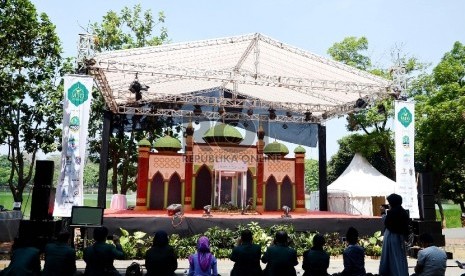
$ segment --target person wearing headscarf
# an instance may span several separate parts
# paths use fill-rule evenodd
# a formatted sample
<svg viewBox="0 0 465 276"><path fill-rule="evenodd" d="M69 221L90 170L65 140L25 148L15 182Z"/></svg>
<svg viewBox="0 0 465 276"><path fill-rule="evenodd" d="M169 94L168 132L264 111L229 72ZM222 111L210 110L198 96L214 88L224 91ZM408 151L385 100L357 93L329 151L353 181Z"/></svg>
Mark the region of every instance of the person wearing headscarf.
<svg viewBox="0 0 465 276"><path fill-rule="evenodd" d="M303 260L302 269L306 272L304 272L303 276L325 276L329 275L327 271L330 261L330 256L323 248L326 242L324 236L321 234L316 234L313 238L313 245L311 249L304 252L303 255Z"/></svg>
<svg viewBox="0 0 465 276"><path fill-rule="evenodd" d="M262 262L266 264L264 271L264 276L295 276L296 274L295 266L298 264L297 258L297 254L296 250L288 246L288 236L286 232L282 231L278 231L275 236L274 244L268 247L261 259Z"/></svg>
<svg viewBox="0 0 465 276"><path fill-rule="evenodd" d="M216 276L218 275L217 268L217 260L210 251L210 246L208 237L203 236L199 238L197 245L197 252L189 256L189 271L188 275L191 276L212 276L210 275Z"/></svg>
<svg viewBox="0 0 465 276"><path fill-rule="evenodd" d="M152 246L146 253L145 258L146 276L153 276L157 275L162 276L172 276L177 268L178 265L177 260L177 256L173 248L169 244L168 234L165 231L161 230L155 233Z"/></svg>
<svg viewBox="0 0 465 276"><path fill-rule="evenodd" d="M258 276L262 275L262 270L260 265L261 249L259 245L253 243L253 236L251 230L246 229L241 232L241 236L236 247L234 247L230 256L230 260L234 262L233 268L230 274L232 276Z"/></svg>
<svg viewBox="0 0 465 276"><path fill-rule="evenodd" d="M408 268L405 241L409 233L409 216L406 210L402 206L402 197L397 194L392 194L387 197L390 207L387 211L384 220L385 229L384 234L381 258L379 270L379 274L382 276L403 276L408 275Z"/></svg>

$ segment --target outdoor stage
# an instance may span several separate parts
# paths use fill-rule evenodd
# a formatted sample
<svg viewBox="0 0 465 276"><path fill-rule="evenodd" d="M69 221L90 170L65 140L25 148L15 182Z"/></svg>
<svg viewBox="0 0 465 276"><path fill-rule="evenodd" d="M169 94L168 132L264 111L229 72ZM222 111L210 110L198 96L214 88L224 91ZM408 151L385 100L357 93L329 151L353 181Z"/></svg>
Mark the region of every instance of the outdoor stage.
<svg viewBox="0 0 465 276"><path fill-rule="evenodd" d="M266 212L262 214L248 214L242 215L239 213L212 212L212 217L203 217L203 211L192 211L184 214L182 218L170 216L168 216L167 211L148 211L118 210L106 209L104 216L104 225L108 227L111 233L120 234L119 228L123 228L131 233L135 231L141 231L151 235L158 230L164 230L171 234L175 233L183 236L201 233L205 232L209 228L216 226L222 228L236 229L237 226L241 224L245 225L251 222L256 222L262 227L267 227L278 224L292 224L297 232L306 231L326 233L338 232L344 236L349 227L352 226L358 229L360 235L371 235L375 232L383 229L383 224L380 217L357 216L337 213L318 211L309 211L306 213L289 213L293 218L281 218L282 212Z"/></svg>

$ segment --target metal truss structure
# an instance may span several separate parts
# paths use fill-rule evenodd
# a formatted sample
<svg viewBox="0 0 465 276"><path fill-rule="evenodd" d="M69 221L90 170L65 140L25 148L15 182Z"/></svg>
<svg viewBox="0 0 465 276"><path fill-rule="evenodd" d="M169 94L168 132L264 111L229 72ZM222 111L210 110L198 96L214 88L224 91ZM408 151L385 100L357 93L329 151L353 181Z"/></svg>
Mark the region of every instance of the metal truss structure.
<svg viewBox="0 0 465 276"><path fill-rule="evenodd" d="M391 90L391 84L386 80L344 64L330 60L280 42L259 34L140 48L102 53L90 58L90 53L84 50L90 43L89 37L82 37L82 52L78 57L96 79L98 85L108 106L114 113L139 114L154 116L192 116L192 110L183 110L183 106L188 105L212 106L219 108L238 108L265 111L270 109L286 112L292 112L294 116L284 116L277 114L276 121L303 123L309 122L303 114L312 113L312 122L320 122L353 111L357 111L356 101L360 99L369 104L388 96ZM237 113L228 114L215 112L210 113L204 112L207 118L217 119L226 116L237 117L245 116L251 120L268 118L265 114L241 115ZM144 84L147 89L141 93L140 99L136 100L128 89L134 80ZM173 108L169 110L151 110L149 104L164 104Z"/></svg>

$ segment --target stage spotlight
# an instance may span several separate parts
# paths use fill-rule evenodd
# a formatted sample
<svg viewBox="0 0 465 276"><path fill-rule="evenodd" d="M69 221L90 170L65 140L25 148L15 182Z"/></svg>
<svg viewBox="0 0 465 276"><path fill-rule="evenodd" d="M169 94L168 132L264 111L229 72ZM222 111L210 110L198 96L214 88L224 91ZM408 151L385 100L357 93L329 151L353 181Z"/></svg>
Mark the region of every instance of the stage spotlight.
<svg viewBox="0 0 465 276"><path fill-rule="evenodd" d="M379 104L377 108L378 108L377 112L380 114L384 114L386 111L385 106L383 104Z"/></svg>
<svg viewBox="0 0 465 276"><path fill-rule="evenodd" d="M211 212L212 207L211 205L207 205L203 207L204 211L203 217L212 217Z"/></svg>
<svg viewBox="0 0 465 276"><path fill-rule="evenodd" d="M202 114L202 110L200 105L194 105L194 109L193 111L194 115L199 116Z"/></svg>
<svg viewBox="0 0 465 276"><path fill-rule="evenodd" d="M283 129L287 129L288 127L288 125L287 124L283 124L282 127Z"/></svg>
<svg viewBox="0 0 465 276"><path fill-rule="evenodd" d="M199 119L195 119L194 123L197 125L199 124Z"/></svg>
<svg viewBox="0 0 465 276"><path fill-rule="evenodd" d="M275 109L271 108L268 109L269 113L269 119L272 120L276 119L277 116L275 112Z"/></svg>
<svg viewBox="0 0 465 276"><path fill-rule="evenodd" d="M252 116L254 112L252 108L251 108L247 110L247 114L248 116Z"/></svg>
<svg viewBox="0 0 465 276"><path fill-rule="evenodd" d="M138 81L137 76L136 76L135 80L131 83L129 87L129 91L135 94L136 101L138 101L142 99L142 95L141 91L148 91L149 86L142 84Z"/></svg>
<svg viewBox="0 0 465 276"><path fill-rule="evenodd" d="M292 112L291 111L287 111L286 114L286 116L290 118L291 116L292 118Z"/></svg>
<svg viewBox="0 0 465 276"><path fill-rule="evenodd" d="M293 217L289 214L291 210L291 208L285 205L282 208L282 209L284 213L281 217L284 218L291 218Z"/></svg>
<svg viewBox="0 0 465 276"><path fill-rule="evenodd" d="M304 113L305 117L305 121L307 121L307 122L312 120L312 112L308 111Z"/></svg>
<svg viewBox="0 0 465 276"><path fill-rule="evenodd" d="M168 214L169 216L180 215L182 212L182 205L180 204L172 204L167 207Z"/></svg>
<svg viewBox="0 0 465 276"><path fill-rule="evenodd" d="M249 125L245 120L243 123L243 125L246 129Z"/></svg>
<svg viewBox="0 0 465 276"><path fill-rule="evenodd" d="M322 112L322 119L327 119L328 115L325 111L323 114Z"/></svg>
<svg viewBox="0 0 465 276"><path fill-rule="evenodd" d="M225 111L224 107L220 107L218 110L219 115L222 116L225 112Z"/></svg>
<svg viewBox="0 0 465 276"><path fill-rule="evenodd" d="M365 108L367 106L367 102L364 99L360 98L356 100L355 107L358 108Z"/></svg>

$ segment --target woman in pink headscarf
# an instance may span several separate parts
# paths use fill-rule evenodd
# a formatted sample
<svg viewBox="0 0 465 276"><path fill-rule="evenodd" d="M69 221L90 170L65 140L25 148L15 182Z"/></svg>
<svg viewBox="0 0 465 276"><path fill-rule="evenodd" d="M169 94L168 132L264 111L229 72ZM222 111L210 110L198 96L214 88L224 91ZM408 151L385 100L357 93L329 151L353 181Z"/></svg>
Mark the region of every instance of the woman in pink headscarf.
<svg viewBox="0 0 465 276"><path fill-rule="evenodd" d="M199 238L197 246L197 253L193 254L189 257L189 276L212 276L210 275L216 276L218 275L217 268L217 261L215 257L211 254L210 249L209 239L204 236Z"/></svg>

